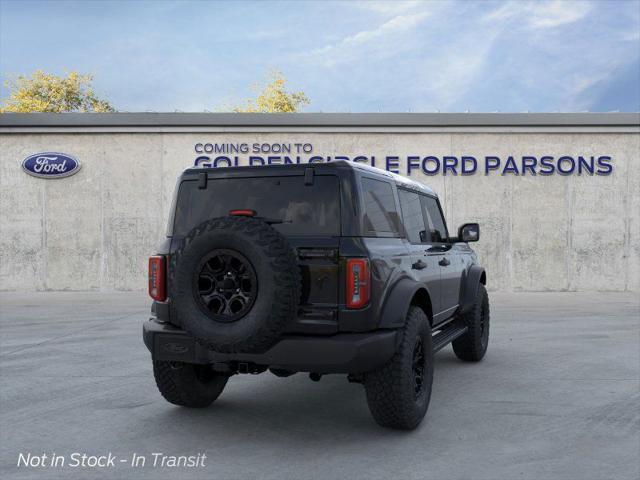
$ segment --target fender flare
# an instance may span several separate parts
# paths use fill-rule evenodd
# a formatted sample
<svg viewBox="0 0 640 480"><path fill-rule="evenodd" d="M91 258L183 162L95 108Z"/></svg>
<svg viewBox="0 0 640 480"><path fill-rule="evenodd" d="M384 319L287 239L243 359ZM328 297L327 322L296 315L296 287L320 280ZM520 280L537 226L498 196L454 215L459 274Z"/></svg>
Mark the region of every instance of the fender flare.
<svg viewBox="0 0 640 480"><path fill-rule="evenodd" d="M477 265L472 265L464 279L461 291L460 313L464 314L471 310L474 304L477 294L479 283L486 283L486 274L485 269ZM481 281L484 277L484 282Z"/></svg>
<svg viewBox="0 0 640 480"><path fill-rule="evenodd" d="M431 297L427 289L424 285L406 277L397 282L391 289L382 308L381 313L379 328L398 328L404 326L410 305L415 295L421 290L428 296L429 302ZM425 311L430 321L432 321L432 312Z"/></svg>

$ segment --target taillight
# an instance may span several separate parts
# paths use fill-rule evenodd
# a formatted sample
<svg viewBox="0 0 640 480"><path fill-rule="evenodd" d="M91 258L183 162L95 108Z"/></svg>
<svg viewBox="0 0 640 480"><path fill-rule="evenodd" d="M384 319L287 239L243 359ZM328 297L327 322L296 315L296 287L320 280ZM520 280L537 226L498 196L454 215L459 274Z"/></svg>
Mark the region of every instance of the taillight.
<svg viewBox="0 0 640 480"><path fill-rule="evenodd" d="M346 265L347 269L346 302L347 308L354 309L362 308L369 302L370 296L370 276L369 263L368 259L360 258L347 259Z"/></svg>
<svg viewBox="0 0 640 480"><path fill-rule="evenodd" d="M164 256L151 256L149 259L149 271L148 275L149 287L148 285L149 294L155 301L166 301L166 262Z"/></svg>

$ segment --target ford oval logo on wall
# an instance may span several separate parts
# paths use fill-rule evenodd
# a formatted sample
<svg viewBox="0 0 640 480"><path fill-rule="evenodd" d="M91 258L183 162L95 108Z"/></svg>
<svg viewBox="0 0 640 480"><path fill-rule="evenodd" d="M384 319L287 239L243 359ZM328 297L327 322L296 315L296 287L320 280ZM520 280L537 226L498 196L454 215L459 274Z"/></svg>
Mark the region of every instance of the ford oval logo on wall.
<svg viewBox="0 0 640 480"><path fill-rule="evenodd" d="M22 167L24 171L30 175L41 178L61 178L70 176L78 172L81 166L79 161L71 155L55 152L45 152L31 155L22 162Z"/></svg>

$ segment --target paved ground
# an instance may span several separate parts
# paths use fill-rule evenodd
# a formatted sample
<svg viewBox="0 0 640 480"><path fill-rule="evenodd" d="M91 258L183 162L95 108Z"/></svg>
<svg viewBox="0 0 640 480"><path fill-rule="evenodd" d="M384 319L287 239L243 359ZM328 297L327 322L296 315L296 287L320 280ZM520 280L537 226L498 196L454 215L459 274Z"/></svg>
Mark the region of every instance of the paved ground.
<svg viewBox="0 0 640 480"><path fill-rule="evenodd" d="M219 401L207 410L191 411L171 406L160 397L153 382L148 354L141 341L140 328L149 304L143 294L83 294L73 293L0 294L0 478L193 478L226 479L262 478L373 479L406 478L541 479L636 479L640 477L640 332L638 295L549 293L492 294L492 335L488 354L484 362L474 365L458 362L449 347L437 355L434 392L427 418L418 430L409 434L378 429L369 416L362 388L338 376L326 377L319 383L311 383L304 374L282 379L269 375L233 377ZM116 455L118 460L131 458L133 453L148 456L146 467L136 469L121 463L102 469L15 467L20 453L70 455L75 452ZM207 453L206 468L151 468L151 452L179 455Z"/></svg>

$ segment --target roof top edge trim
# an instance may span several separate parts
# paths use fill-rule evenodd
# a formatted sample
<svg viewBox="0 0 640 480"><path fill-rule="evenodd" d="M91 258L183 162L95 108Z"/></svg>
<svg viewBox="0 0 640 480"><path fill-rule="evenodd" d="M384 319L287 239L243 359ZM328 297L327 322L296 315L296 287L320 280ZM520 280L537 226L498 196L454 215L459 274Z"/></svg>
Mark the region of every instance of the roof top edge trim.
<svg viewBox="0 0 640 480"><path fill-rule="evenodd" d="M8 113L0 114L0 127L71 127L123 127L127 126L148 127L202 127L211 126L234 127L254 127L261 126L284 127L404 127L458 127L491 126L497 127L534 126L562 127L573 126L640 126L640 112L636 113L316 113L270 114L206 113Z"/></svg>

